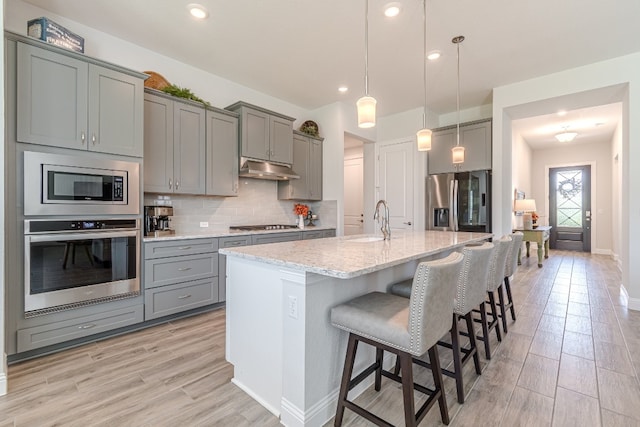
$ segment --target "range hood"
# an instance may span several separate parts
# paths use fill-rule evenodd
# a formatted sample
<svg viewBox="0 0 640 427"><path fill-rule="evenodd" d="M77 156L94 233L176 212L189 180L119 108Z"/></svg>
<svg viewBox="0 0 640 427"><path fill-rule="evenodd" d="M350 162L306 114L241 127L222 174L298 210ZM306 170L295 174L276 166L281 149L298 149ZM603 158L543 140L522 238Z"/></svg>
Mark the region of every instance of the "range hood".
<svg viewBox="0 0 640 427"><path fill-rule="evenodd" d="M281 165L262 161L258 161L245 158L240 158L240 165L239 176L244 177L269 180L283 180L298 179L301 177L295 173L290 166Z"/></svg>

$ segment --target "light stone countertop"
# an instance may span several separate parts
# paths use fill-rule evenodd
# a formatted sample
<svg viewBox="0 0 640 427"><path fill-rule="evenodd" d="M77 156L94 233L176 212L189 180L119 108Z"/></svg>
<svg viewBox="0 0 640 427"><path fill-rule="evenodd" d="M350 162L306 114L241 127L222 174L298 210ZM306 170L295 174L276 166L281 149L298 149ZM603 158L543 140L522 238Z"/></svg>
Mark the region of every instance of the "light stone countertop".
<svg viewBox="0 0 640 427"><path fill-rule="evenodd" d="M192 233L176 234L164 236L146 236L143 238L143 242L151 242L173 240L204 238L215 238L241 236L264 234L274 234L298 232L308 232L328 230L335 230L337 227L325 226L308 226L303 229L296 228L290 229L263 230L245 231L217 230L208 230L201 233Z"/></svg>
<svg viewBox="0 0 640 427"><path fill-rule="evenodd" d="M286 267L300 269L305 271L336 278L349 279L411 261L463 246L470 243L482 241L491 238L493 234L485 233L432 231L400 231L394 230L390 240L366 241L372 235L362 235L266 244L262 245L220 249L219 254Z"/></svg>

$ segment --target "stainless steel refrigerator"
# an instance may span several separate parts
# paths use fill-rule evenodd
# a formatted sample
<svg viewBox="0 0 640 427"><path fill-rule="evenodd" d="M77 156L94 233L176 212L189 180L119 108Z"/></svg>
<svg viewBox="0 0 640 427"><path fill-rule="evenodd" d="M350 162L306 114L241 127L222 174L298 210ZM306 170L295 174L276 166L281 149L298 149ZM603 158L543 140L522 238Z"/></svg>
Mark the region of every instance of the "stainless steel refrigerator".
<svg viewBox="0 0 640 427"><path fill-rule="evenodd" d="M491 170L478 171L429 175L427 179L426 210L426 229L431 230L491 232Z"/></svg>

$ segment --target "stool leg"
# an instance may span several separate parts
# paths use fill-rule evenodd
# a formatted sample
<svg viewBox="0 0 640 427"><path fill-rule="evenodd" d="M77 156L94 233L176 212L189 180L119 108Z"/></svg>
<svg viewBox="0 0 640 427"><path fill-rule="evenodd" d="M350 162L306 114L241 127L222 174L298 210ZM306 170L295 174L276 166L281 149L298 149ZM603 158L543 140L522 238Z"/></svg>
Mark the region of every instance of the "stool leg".
<svg viewBox="0 0 640 427"><path fill-rule="evenodd" d="M483 339L485 350L486 359L489 360L491 359L491 354L489 340L489 336L488 321L486 311L486 303L482 302L479 307L480 311L481 318L481 322L483 334Z"/></svg>
<svg viewBox="0 0 640 427"><path fill-rule="evenodd" d="M473 320L471 311L465 315L465 318L467 327L471 350L473 353L473 358L476 372L479 376L482 373L479 358L476 339L473 327Z"/></svg>
<svg viewBox="0 0 640 427"><path fill-rule="evenodd" d="M376 362L377 366L375 376L375 391L380 391L381 387L382 368L383 356L384 351L380 348L376 348Z"/></svg>
<svg viewBox="0 0 640 427"><path fill-rule="evenodd" d="M498 303L500 308L500 316L502 320L503 330L503 331L505 335L508 333L507 326L506 311L504 298L504 294L502 289L502 285L497 289L499 301Z"/></svg>
<svg viewBox="0 0 640 427"><path fill-rule="evenodd" d="M416 420L414 402L414 389L412 367L412 358L409 353L399 352L398 357L400 361L402 376L402 383L403 397L405 421L405 425L408 427L416 427Z"/></svg>
<svg viewBox="0 0 640 427"><path fill-rule="evenodd" d="M488 294L492 317L492 324L495 323L495 329L497 338L500 343L502 339L501 335L501 332L499 328L499 320L496 302L495 301L495 296L493 292L489 292Z"/></svg>
<svg viewBox="0 0 640 427"><path fill-rule="evenodd" d="M451 335L451 341L453 356L455 382L456 380L457 398L459 403L464 403L464 391L462 371L462 366L460 344L460 338L458 326L458 317L456 313L453 313L453 319L450 333Z"/></svg>
<svg viewBox="0 0 640 427"><path fill-rule="evenodd" d="M347 395L349 390L349 384L353 370L358 341L354 334L350 333L348 343L340 389L336 414L334 421L334 426L338 427L342 425L344 415L345 407L344 403L347 399Z"/></svg>
<svg viewBox="0 0 640 427"><path fill-rule="evenodd" d="M428 350L431 366L432 376L433 376L435 388L434 392L439 394L438 402L442 421L445 425L448 425L450 421L448 411L441 367L436 344Z"/></svg>
<svg viewBox="0 0 640 427"><path fill-rule="evenodd" d="M513 300L511 292L510 283L509 277L505 277L505 288L509 305L510 306L511 316L514 322L516 319L515 308L513 304Z"/></svg>

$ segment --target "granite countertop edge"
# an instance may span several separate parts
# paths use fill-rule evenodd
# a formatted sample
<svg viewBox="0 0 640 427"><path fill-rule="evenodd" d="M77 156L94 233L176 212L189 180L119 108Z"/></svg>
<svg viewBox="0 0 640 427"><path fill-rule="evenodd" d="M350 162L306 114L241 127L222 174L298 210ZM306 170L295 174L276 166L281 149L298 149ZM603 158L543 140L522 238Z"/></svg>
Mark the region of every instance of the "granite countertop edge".
<svg viewBox="0 0 640 427"><path fill-rule="evenodd" d="M268 234L300 232L310 232L336 229L336 226L308 226L303 229L296 228L292 229L261 230L245 231L216 230L199 233L182 233L164 236L146 236L143 238L143 242L151 242L177 240L189 239L212 238L216 238Z"/></svg>

